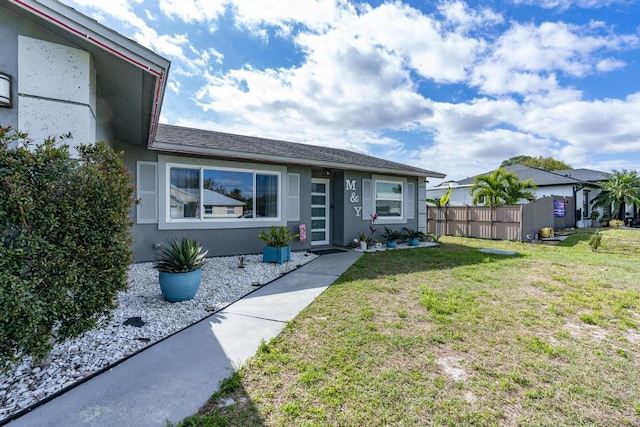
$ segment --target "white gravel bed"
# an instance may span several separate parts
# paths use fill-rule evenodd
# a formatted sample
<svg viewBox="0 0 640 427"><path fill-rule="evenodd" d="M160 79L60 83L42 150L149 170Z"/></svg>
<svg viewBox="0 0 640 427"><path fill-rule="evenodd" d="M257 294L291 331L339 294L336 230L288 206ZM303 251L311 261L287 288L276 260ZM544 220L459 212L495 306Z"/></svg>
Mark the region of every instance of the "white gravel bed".
<svg viewBox="0 0 640 427"><path fill-rule="evenodd" d="M113 316L110 321L105 321L97 328L89 331L79 338L56 344L51 354L50 364L44 368L34 367L30 359L25 360L6 375L0 377L0 421L53 394L81 379L126 357L154 343L167 336L208 316L256 289L258 283L262 285L316 258L315 254L294 252L291 261L281 265L262 262L262 255L248 255L244 257L245 268L239 268L239 257L212 257L203 268L202 282L197 294L192 300L176 303L168 303L163 297L159 287L157 271L152 268L152 263L131 264L129 271L129 289L118 294L119 306L112 312ZM125 320L138 316L145 324L141 327L124 325Z"/></svg>

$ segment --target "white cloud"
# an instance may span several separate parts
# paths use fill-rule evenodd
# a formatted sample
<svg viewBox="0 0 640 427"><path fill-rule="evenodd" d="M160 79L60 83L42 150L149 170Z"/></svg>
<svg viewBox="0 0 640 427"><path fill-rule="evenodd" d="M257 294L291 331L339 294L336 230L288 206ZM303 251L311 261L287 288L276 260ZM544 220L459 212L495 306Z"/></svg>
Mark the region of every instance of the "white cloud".
<svg viewBox="0 0 640 427"><path fill-rule="evenodd" d="M159 9L166 15L170 17L177 17L187 23L204 22L217 19L225 10L227 2L226 0L159 0Z"/></svg>
<svg viewBox="0 0 640 427"><path fill-rule="evenodd" d="M478 63L472 74L471 82L487 94L497 94L516 93L528 95L540 92L550 92L561 89L556 76L558 73L575 78L580 78L598 71L610 71L623 65L622 61L611 58L598 59L600 52L636 47L640 41L636 35L592 34L593 26L584 27L560 22L546 22L539 25L516 23L498 38L491 49L491 53Z"/></svg>
<svg viewBox="0 0 640 427"><path fill-rule="evenodd" d="M622 68L627 64L623 61L619 60L610 58L606 58L598 62L596 66L596 70L603 72L607 72Z"/></svg>
<svg viewBox="0 0 640 427"><path fill-rule="evenodd" d="M537 6L547 9L557 8L563 11L568 9L574 6L584 8L603 8L615 4L629 4L631 0L512 0L516 4L525 4Z"/></svg>
<svg viewBox="0 0 640 427"><path fill-rule="evenodd" d="M483 8L476 10L471 9L464 1L457 0L445 1L438 6L440 13L444 16L446 21L460 29L467 29L502 23L505 19L500 14L488 8Z"/></svg>

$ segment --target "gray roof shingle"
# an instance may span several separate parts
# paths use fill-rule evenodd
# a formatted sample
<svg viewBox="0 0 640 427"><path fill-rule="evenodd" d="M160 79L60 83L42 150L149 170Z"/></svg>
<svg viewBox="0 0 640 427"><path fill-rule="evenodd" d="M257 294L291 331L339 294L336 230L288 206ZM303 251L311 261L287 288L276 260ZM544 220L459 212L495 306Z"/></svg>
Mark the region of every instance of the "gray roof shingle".
<svg viewBox="0 0 640 427"><path fill-rule="evenodd" d="M157 130L156 137L152 148L165 151L174 151L216 157L233 158L262 161L332 167L340 167L344 169L367 170L400 174L410 176L425 176L443 178L444 174L347 150L320 146L218 132L170 125L160 124Z"/></svg>
<svg viewBox="0 0 640 427"><path fill-rule="evenodd" d="M560 171L553 171L553 172L521 165L506 166L505 169L516 173L520 180L532 179L538 187L558 185L575 185L583 183L594 183L598 181L606 180L605 173L587 169L580 169ZM456 182L461 185L468 185L473 184L474 177L470 177Z"/></svg>

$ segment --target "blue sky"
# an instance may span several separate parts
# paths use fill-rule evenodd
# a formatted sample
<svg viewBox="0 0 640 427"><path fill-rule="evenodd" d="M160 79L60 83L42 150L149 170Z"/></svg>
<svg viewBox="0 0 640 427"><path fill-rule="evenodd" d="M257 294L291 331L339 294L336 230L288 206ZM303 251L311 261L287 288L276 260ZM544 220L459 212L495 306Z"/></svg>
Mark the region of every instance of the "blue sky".
<svg viewBox="0 0 640 427"><path fill-rule="evenodd" d="M62 0L67 4L172 61L161 119L165 123L350 149L448 174L447 179L460 179L496 168L503 160L517 155L550 156L578 167L610 171L614 169L640 169L640 2L633 0L527 0L355 2L344 0Z"/></svg>

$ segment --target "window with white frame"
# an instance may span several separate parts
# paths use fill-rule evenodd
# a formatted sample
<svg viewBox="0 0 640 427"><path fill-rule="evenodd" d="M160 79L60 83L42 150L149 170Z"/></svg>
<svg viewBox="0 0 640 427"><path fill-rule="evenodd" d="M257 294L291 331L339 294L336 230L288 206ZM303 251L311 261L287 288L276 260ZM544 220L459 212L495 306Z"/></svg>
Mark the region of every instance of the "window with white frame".
<svg viewBox="0 0 640 427"><path fill-rule="evenodd" d="M399 181L383 180L376 180L374 193L375 197L375 212L379 218L403 218L403 182Z"/></svg>
<svg viewBox="0 0 640 427"><path fill-rule="evenodd" d="M279 173L253 170L201 167L170 164L168 168L169 194L169 220L176 221L214 221L221 220L230 221L278 220L280 215Z"/></svg>

